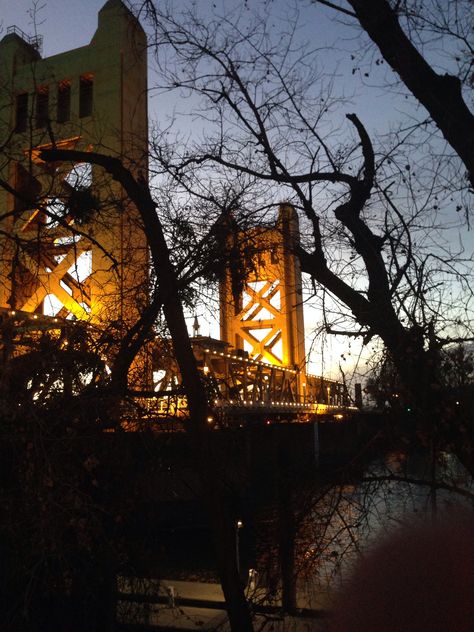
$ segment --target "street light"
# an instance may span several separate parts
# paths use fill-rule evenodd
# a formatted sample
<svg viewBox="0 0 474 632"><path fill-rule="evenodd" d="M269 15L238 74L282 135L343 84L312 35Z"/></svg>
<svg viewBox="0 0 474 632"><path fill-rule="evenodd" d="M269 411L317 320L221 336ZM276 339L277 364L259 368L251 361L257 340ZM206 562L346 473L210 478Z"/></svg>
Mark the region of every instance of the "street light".
<svg viewBox="0 0 474 632"><path fill-rule="evenodd" d="M237 520L235 526L235 540L236 560L236 564L238 576L240 577L240 566L239 533L240 529L243 527L243 523L241 520Z"/></svg>

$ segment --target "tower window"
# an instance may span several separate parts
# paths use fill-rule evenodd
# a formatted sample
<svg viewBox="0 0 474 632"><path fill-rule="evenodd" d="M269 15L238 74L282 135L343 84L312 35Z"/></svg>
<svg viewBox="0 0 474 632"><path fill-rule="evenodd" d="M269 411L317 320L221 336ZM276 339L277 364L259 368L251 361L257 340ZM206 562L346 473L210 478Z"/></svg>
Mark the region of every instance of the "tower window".
<svg viewBox="0 0 474 632"><path fill-rule="evenodd" d="M70 120L71 91L71 85L69 81L64 80L58 84L57 101L57 119L58 123L62 123Z"/></svg>
<svg viewBox="0 0 474 632"><path fill-rule="evenodd" d="M49 92L48 87L43 87L38 90L36 96L36 128L44 127L48 121L49 115Z"/></svg>
<svg viewBox="0 0 474 632"><path fill-rule="evenodd" d="M16 96L16 109L15 132L22 132L26 131L27 127L28 117L28 93L23 93Z"/></svg>
<svg viewBox="0 0 474 632"><path fill-rule="evenodd" d="M93 93L93 77L91 74L87 74L80 77L79 104L79 114L80 118L90 116L92 115Z"/></svg>

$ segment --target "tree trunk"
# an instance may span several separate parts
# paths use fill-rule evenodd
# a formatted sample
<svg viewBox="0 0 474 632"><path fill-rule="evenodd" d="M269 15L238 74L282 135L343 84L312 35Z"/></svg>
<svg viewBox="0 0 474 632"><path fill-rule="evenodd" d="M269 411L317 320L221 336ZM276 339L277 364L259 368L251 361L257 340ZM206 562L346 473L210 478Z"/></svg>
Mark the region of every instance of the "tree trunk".
<svg viewBox="0 0 474 632"><path fill-rule="evenodd" d="M279 445L278 464L279 471L278 486L278 500L279 553L282 588L282 607L284 612L295 615L297 608L297 592L295 572L295 520L293 504L292 483L294 482L290 470L291 465L288 457L286 441Z"/></svg>
<svg viewBox="0 0 474 632"><path fill-rule="evenodd" d="M235 514L229 500L228 493L221 489L219 483L214 485L207 495L207 499L209 507L209 513L212 521L215 547L218 567L221 583L227 606L227 610L231 629L235 632L250 632L254 631L249 605L245 597L244 588L240 576L237 561L238 552L236 542L238 528Z"/></svg>
<svg viewBox="0 0 474 632"><path fill-rule="evenodd" d="M208 409L207 394L198 370L187 328L180 296L181 287L177 276L149 188L144 184L136 181L131 172L125 168L119 159L92 152L53 149L41 151L41 157L46 161L64 160L89 163L101 166L121 185L139 212L147 238L158 283L161 302L173 344L174 352L179 368L188 404L189 418L184 426L194 440L198 457L197 461L208 502L209 517L214 530L220 576L230 623L233 632L253 632L253 624L237 570L235 555L235 539L233 523L226 508L226 491L220 479L220 470L215 467L217 463L209 446Z"/></svg>
<svg viewBox="0 0 474 632"><path fill-rule="evenodd" d="M474 186L474 117L463 99L459 78L449 75L438 75L425 60L402 30L395 12L386 0L347 0L352 6L362 27L377 46L384 58L420 103L425 107L445 138L464 163L472 185Z"/></svg>

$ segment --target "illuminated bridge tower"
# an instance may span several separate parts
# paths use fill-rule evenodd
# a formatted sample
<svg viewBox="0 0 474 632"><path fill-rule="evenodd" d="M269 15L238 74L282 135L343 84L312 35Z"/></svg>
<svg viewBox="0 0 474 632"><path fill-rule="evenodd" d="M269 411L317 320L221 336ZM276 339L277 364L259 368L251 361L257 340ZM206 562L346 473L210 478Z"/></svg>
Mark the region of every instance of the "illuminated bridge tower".
<svg viewBox="0 0 474 632"><path fill-rule="evenodd" d="M246 262L244 279L233 279L231 271L227 271L220 290L221 318L221 338L235 347L248 352L249 357L279 366L297 367L302 377L305 372L305 359L301 272L298 260L294 253L294 246L299 242L299 226L296 212L291 205L281 205L276 225L271 228L256 228L239 235L239 248L242 253L251 252L251 260Z"/></svg>
<svg viewBox="0 0 474 632"><path fill-rule="evenodd" d="M62 318L85 319L95 324L132 321L147 299L147 247L136 210L127 200L118 184L101 169L84 164L43 164L39 158L39 149L54 147L98 152L119 158L139 177L147 179L147 81L146 36L140 24L120 0L108 0L99 13L97 30L87 46L42 59L37 43L13 27L0 42L0 177L6 185L0 187L0 307Z"/></svg>

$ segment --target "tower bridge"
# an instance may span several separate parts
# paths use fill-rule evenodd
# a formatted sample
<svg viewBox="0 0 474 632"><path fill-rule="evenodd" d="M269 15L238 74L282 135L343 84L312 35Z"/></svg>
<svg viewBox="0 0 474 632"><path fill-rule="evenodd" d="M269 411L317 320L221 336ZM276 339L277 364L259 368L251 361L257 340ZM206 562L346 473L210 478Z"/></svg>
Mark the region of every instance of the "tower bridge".
<svg viewBox="0 0 474 632"><path fill-rule="evenodd" d="M243 418L270 423L280 419L313 419L315 415L339 419L356 408L352 406L348 391L343 383L303 372L296 367L281 366L256 359L246 352L232 347L222 340L204 336L190 338L198 367L207 386L209 397L214 416L208 420L211 425L238 423ZM152 388L132 391L128 404L124 408L122 415L125 425L162 420L180 422L187 413L186 398L176 362L170 350L169 342L157 339L146 347L145 352L154 369L155 376ZM0 308L0 350L4 356L10 352L16 355L27 353L37 346L39 336L45 332L59 342L59 348L66 350L69 342L81 330L88 337L96 337L101 333L97 327L86 321L64 319L41 314Z"/></svg>
<svg viewBox="0 0 474 632"><path fill-rule="evenodd" d="M95 166L58 164L47 165L39 159L40 150L50 147L96 151L120 158L137 178L147 177L147 89L146 36L138 21L120 0L108 0L100 11L97 30L88 46L43 59L37 46L20 31L11 28L0 42L0 140L5 150L0 166L0 180L7 184L0 187L0 287L1 353L24 353L45 330L65 348L73 331L82 328L97 338L114 322L127 331L147 304L148 262L146 239L137 211L114 180ZM341 415L350 408L350 399L344 384L306 373L301 273L295 252L299 239L298 215L291 204L281 204L275 225L225 234L223 246L232 256L222 273L219 290L221 339L194 335L191 344L215 414L208 421L215 425L244 417L269 421L280 418L304 420L319 415ZM181 418L186 412L185 396L173 354L165 350L164 340L151 342L133 370L138 374L132 404L122 413L125 421ZM236 257L247 266L234 266Z"/></svg>
<svg viewBox="0 0 474 632"><path fill-rule="evenodd" d="M351 408L349 395L343 383L302 372L298 368L271 364L254 358L241 350L233 348L223 341L199 335L191 340L198 366L207 385L210 400L215 416L209 419L210 424L218 425L221 420L227 424L230 419L238 420L244 417L267 421L278 418L305 420L318 415L340 418ZM162 371L156 387L160 394L153 393L137 399L151 417L174 417L185 404L179 388L179 373L174 362Z"/></svg>

